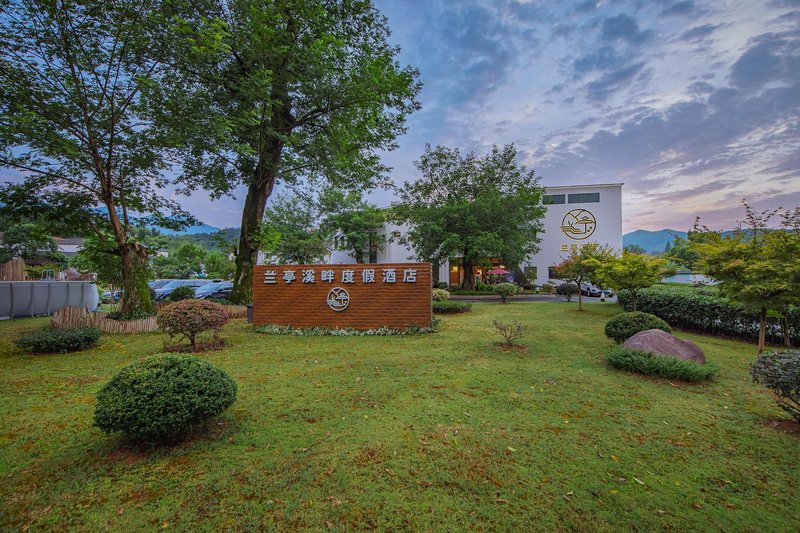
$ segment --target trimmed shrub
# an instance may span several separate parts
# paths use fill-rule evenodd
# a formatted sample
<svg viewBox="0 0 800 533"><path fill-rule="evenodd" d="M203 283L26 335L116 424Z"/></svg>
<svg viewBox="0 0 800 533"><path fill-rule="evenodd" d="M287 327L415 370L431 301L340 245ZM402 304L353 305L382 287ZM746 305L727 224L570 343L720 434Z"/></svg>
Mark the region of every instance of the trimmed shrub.
<svg viewBox="0 0 800 533"><path fill-rule="evenodd" d="M661 378L685 381L699 381L708 379L717 372L717 367L711 363L701 364L669 356L655 356L647 352L627 349L619 346L609 348L606 354L607 360L612 367L617 369L645 374Z"/></svg>
<svg viewBox="0 0 800 533"><path fill-rule="evenodd" d="M787 350L766 352L758 356L755 361L751 364L750 371L753 381L768 388L775 394L778 405L800 423L800 350Z"/></svg>
<svg viewBox="0 0 800 533"><path fill-rule="evenodd" d="M188 340L193 350L196 346L196 337L201 333L209 330L218 333L228 320L228 315L221 305L205 300L184 300L167 305L159 311L156 318L157 326L173 337L180 334Z"/></svg>
<svg viewBox="0 0 800 533"><path fill-rule="evenodd" d="M493 287L493 293L497 295L501 296L502 303L506 303L507 299L518 294L519 290L518 286L512 283L506 283L508 282L498 284Z"/></svg>
<svg viewBox="0 0 800 533"><path fill-rule="evenodd" d="M564 283L557 286L555 290L556 294L564 297L568 302L571 301L572 297L578 294L580 291L577 284L573 283Z"/></svg>
<svg viewBox="0 0 800 533"><path fill-rule="evenodd" d="M472 305L470 302L449 301L434 301L432 305L434 313L441 314L452 314L470 312Z"/></svg>
<svg viewBox="0 0 800 533"><path fill-rule="evenodd" d="M657 285L640 291L637 296L637 310L656 315L673 326L682 329L717 335L753 340L758 340L759 320L758 313L747 310L725 298L716 287L698 287L667 285ZM767 343L784 344L783 325L782 318L770 314L767 319ZM789 334L794 345L800 344L800 307L790 306L788 312L788 320ZM630 293L623 290L618 293L618 302L629 312L632 308Z"/></svg>
<svg viewBox="0 0 800 533"><path fill-rule="evenodd" d="M437 302L445 301L449 300L450 295L449 291L442 289L433 289L432 298L433 301Z"/></svg>
<svg viewBox="0 0 800 533"><path fill-rule="evenodd" d="M654 315L638 311L618 314L609 320L605 326L605 335L619 344L622 343L635 334L639 332L651 329L658 329L672 334L672 328L663 320Z"/></svg>
<svg viewBox="0 0 800 533"><path fill-rule="evenodd" d="M234 403L237 393L237 384L226 372L195 356L169 354L152 356L122 368L98 393L94 424L106 433L120 431L136 441L174 441L181 437L190 429L220 414Z"/></svg>
<svg viewBox="0 0 800 533"><path fill-rule="evenodd" d="M549 283L545 283L541 285L540 289L543 294L553 294L555 290L555 286L553 284Z"/></svg>
<svg viewBox="0 0 800 533"><path fill-rule="evenodd" d="M195 292L193 288L186 286L181 286L176 288L165 298L169 301L175 302L195 298Z"/></svg>
<svg viewBox="0 0 800 533"><path fill-rule="evenodd" d="M504 340L503 345L507 347L511 347L515 345L517 340L518 340L525 336L528 330L527 326L518 322L505 323L494 320L493 324L498 334L502 336Z"/></svg>
<svg viewBox="0 0 800 533"><path fill-rule="evenodd" d="M101 332L97 328L91 327L84 327L68 330L49 328L43 329L17 339L15 343L17 347L31 353L66 353L84 350L97 344L101 336Z"/></svg>

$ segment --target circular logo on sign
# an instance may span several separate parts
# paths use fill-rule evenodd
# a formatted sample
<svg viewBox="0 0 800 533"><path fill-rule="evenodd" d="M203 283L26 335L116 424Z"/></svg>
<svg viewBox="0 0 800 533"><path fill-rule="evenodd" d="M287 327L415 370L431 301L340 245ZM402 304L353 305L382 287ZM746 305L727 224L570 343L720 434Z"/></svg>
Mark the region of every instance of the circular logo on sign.
<svg viewBox="0 0 800 533"><path fill-rule="evenodd" d="M596 230L596 220L593 214L586 210L582 209L575 209L568 212L562 220L561 226L561 230L569 237L576 240L582 240L588 238Z"/></svg>
<svg viewBox="0 0 800 533"><path fill-rule="evenodd" d="M327 296L326 303L332 310L337 312L345 310L348 306L350 301L349 294L344 288L338 287L334 287L329 292Z"/></svg>

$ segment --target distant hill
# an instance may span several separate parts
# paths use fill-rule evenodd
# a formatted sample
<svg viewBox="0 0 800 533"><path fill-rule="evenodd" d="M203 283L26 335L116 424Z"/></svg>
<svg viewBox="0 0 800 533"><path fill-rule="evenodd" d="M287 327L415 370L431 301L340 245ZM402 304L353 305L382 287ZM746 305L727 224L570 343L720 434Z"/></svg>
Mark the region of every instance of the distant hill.
<svg viewBox="0 0 800 533"><path fill-rule="evenodd" d="M198 224L200 225L193 226L180 231L171 230L159 227L155 227L152 229L157 229L161 234L170 236L183 235L208 234L222 231L219 227L212 226L205 224Z"/></svg>
<svg viewBox="0 0 800 533"><path fill-rule="evenodd" d="M623 246L638 245L646 251L652 253L659 253L663 252L667 243L672 243L677 235L683 238L687 238L687 232L670 229L664 229L659 231L637 230L623 235Z"/></svg>

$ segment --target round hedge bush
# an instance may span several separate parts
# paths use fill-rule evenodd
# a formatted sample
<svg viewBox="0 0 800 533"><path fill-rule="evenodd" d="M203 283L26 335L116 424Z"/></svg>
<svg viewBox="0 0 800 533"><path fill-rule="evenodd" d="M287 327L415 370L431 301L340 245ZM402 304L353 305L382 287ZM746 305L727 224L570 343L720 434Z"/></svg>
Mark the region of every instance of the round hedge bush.
<svg viewBox="0 0 800 533"><path fill-rule="evenodd" d="M432 296L432 300L436 302L447 301L450 297L450 292L444 289L435 288L437 289L433 289Z"/></svg>
<svg viewBox="0 0 800 533"><path fill-rule="evenodd" d="M94 422L103 432L110 433L118 431L137 441L175 441L190 429L220 414L234 403L237 393L237 384L226 372L195 356L172 354L152 356L125 367L117 374L98 392Z"/></svg>
<svg viewBox="0 0 800 533"><path fill-rule="evenodd" d="M635 334L639 332L651 329L658 329L671 334L672 328L663 320L654 315L638 311L618 314L609 320L605 327L605 335L619 344L622 343Z"/></svg>
<svg viewBox="0 0 800 533"><path fill-rule="evenodd" d="M562 283L556 287L555 292L559 295L564 297L567 301L571 301L572 297L580 292L577 284L573 283Z"/></svg>
<svg viewBox="0 0 800 533"><path fill-rule="evenodd" d="M506 303L507 298L517 295L519 292L518 286L512 283L505 282L493 286L493 293L500 296L503 303Z"/></svg>
<svg viewBox="0 0 800 533"><path fill-rule="evenodd" d="M186 286L179 286L172 291L167 297L166 300L174 302L181 301L195 298L195 292L193 288Z"/></svg>
<svg viewBox="0 0 800 533"><path fill-rule="evenodd" d="M767 352L757 356L756 360L751 364L750 371L753 381L763 385L772 390L780 407L800 422L800 350L773 351Z"/></svg>
<svg viewBox="0 0 800 533"><path fill-rule="evenodd" d="M217 333L227 322L229 317L224 308L219 304L205 300L184 300L167 305L160 309L156 318L156 325L171 336L182 335L190 342L193 351L196 346L196 337L202 332L211 330Z"/></svg>

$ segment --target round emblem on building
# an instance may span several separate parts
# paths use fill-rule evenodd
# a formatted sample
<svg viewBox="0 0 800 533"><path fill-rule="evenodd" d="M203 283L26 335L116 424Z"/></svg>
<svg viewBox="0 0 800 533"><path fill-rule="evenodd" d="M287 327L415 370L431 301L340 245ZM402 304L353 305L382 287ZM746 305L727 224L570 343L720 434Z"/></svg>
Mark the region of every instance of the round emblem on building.
<svg viewBox="0 0 800 533"><path fill-rule="evenodd" d="M569 237L576 240L582 240L587 238L592 235L596 228L596 219L592 213L583 209L573 209L563 217L561 225L561 230Z"/></svg>
<svg viewBox="0 0 800 533"><path fill-rule="evenodd" d="M348 307L350 299L349 294L346 289L339 287L334 287L328 293L326 301L327 305L334 311L338 312L343 311Z"/></svg>

